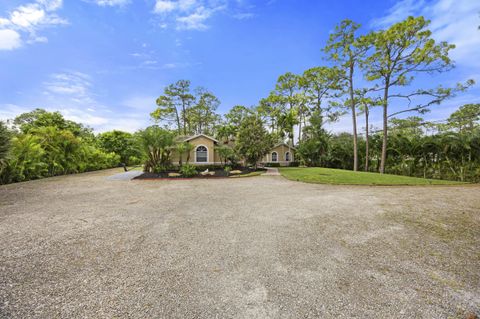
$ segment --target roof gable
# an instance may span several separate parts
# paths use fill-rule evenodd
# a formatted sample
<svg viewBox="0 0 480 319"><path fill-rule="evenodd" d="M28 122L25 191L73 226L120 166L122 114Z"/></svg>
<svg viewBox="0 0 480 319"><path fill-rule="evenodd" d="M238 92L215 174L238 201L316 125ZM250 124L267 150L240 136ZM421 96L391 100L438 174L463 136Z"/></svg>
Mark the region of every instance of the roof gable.
<svg viewBox="0 0 480 319"><path fill-rule="evenodd" d="M296 148L292 146L290 146L287 144L283 142L281 143L279 143L273 146L272 149L278 147L278 146L282 146L282 145L287 147L288 148L295 150L296 150Z"/></svg>
<svg viewBox="0 0 480 319"><path fill-rule="evenodd" d="M200 137L203 137L211 140L215 142L216 143L220 142L219 141L215 139L214 138L204 134L197 134L199 135L192 136L185 139L184 142L186 142L196 139Z"/></svg>

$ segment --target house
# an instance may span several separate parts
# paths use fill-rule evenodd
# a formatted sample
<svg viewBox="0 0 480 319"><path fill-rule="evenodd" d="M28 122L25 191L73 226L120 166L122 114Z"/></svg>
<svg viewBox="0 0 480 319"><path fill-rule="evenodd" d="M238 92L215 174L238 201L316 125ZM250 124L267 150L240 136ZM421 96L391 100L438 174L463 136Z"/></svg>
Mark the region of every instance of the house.
<svg viewBox="0 0 480 319"><path fill-rule="evenodd" d="M198 135L182 138L183 142L187 142L193 145L193 147L189 155L189 163L197 165L221 165L222 163L220 158L216 150L215 151L215 146L218 146L222 144L217 140L211 137L204 134L198 134ZM178 152L174 151L172 155L172 164L178 164L180 158ZM189 154L184 154L181 161L186 162L187 156Z"/></svg>
<svg viewBox="0 0 480 319"><path fill-rule="evenodd" d="M269 153L262 158L261 162L262 164L275 163L279 163L280 166L287 166L294 161L294 154L297 149L285 143L279 143L274 146Z"/></svg>
<svg viewBox="0 0 480 319"><path fill-rule="evenodd" d="M182 138L182 142L187 142L193 145L193 147L189 155L189 163L197 165L219 165L223 164L221 159L215 147L228 144L221 142L214 138L204 134L198 134L198 135ZM270 162L274 163L278 162L283 166L287 166L289 162L293 161L294 157L295 148L291 147L284 143L281 143L274 146L270 152L262 159L261 164L271 163ZM178 164L180 159L178 152L173 152L172 157L172 164ZM182 158L182 162L186 162L188 154L183 154Z"/></svg>

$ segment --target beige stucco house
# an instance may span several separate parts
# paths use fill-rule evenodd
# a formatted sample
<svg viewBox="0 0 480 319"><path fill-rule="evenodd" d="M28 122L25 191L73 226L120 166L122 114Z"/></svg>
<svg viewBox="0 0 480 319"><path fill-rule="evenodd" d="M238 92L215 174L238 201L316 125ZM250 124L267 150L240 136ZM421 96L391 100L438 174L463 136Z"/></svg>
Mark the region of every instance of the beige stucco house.
<svg viewBox="0 0 480 319"><path fill-rule="evenodd" d="M183 138L183 142L188 142L194 146L190 152L189 163L197 165L222 165L221 159L214 146L225 145L229 145L204 134L200 134L194 136ZM271 151L262 159L261 164L271 163L270 162L274 163L278 162L283 166L287 166L294 158L295 148L291 147L284 143L282 143L274 146ZM173 152L172 157L172 164L178 164L179 160L179 155L177 152ZM182 155L183 162L186 162L187 154Z"/></svg>
<svg viewBox="0 0 480 319"><path fill-rule="evenodd" d="M287 166L294 161L294 154L296 150L294 147L290 146L285 143L279 143L273 147L269 153L265 156L263 158L261 162L262 164L273 163L278 163L282 166Z"/></svg>

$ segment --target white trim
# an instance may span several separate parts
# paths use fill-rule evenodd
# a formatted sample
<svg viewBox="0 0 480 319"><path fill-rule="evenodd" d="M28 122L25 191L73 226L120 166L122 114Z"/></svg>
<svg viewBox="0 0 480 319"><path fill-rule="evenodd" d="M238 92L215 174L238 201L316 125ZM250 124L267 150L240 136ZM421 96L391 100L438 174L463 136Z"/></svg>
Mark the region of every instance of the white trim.
<svg viewBox="0 0 480 319"><path fill-rule="evenodd" d="M219 141L211 137L204 134L200 134L193 136L185 139L184 142L187 142L195 139L199 137L204 137L218 143Z"/></svg>
<svg viewBox="0 0 480 319"><path fill-rule="evenodd" d="M277 143L279 144L274 145L272 149L273 149L279 146L283 146L281 145L288 147L286 148L292 149L296 151L296 148L285 143Z"/></svg>
<svg viewBox="0 0 480 319"><path fill-rule="evenodd" d="M202 144L198 145L197 145L194 150L194 161L195 159L194 163L197 164L204 164L209 163L209 151L208 147ZM198 162L197 159L197 149L202 146L205 147L207 151L206 150L207 157L207 161L205 162Z"/></svg>
<svg viewBox="0 0 480 319"><path fill-rule="evenodd" d="M271 162L275 163L275 162L279 162L278 153L279 152L273 151L271 152L272 158ZM275 152L276 156L276 160L274 161L273 159L273 155Z"/></svg>

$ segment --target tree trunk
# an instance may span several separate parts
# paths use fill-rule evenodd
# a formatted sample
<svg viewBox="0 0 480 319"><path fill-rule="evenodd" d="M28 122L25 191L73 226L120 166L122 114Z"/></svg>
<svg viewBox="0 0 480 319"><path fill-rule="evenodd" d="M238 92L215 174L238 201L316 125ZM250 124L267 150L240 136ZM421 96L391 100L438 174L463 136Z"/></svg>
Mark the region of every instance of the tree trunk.
<svg viewBox="0 0 480 319"><path fill-rule="evenodd" d="M381 158L380 169L379 171L382 175L385 171L385 169L387 154L387 144L388 122L388 96L389 84L389 80L387 77L385 84L384 94L383 107L383 132L382 149Z"/></svg>
<svg viewBox="0 0 480 319"><path fill-rule="evenodd" d="M369 168L369 109L368 105L365 104L365 110L366 128L366 143L365 162L365 171L368 172Z"/></svg>
<svg viewBox="0 0 480 319"><path fill-rule="evenodd" d="M299 130L298 143L300 143L302 134L302 120L300 116L299 126Z"/></svg>
<svg viewBox="0 0 480 319"><path fill-rule="evenodd" d="M183 121L183 128L184 134L186 137L187 133L186 118L186 114L185 101L182 101L182 111L183 115L182 113Z"/></svg>
<svg viewBox="0 0 480 319"><path fill-rule="evenodd" d="M353 77L354 67L352 63L350 67L349 79L349 83L350 99L352 116L353 128L353 137L354 157L354 161L353 170L356 171L358 170L358 144L357 127L356 110L354 97L353 82Z"/></svg>
<svg viewBox="0 0 480 319"><path fill-rule="evenodd" d="M179 134L181 134L181 126L180 119L177 108L175 106L175 112L176 118L178 129Z"/></svg>

